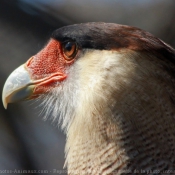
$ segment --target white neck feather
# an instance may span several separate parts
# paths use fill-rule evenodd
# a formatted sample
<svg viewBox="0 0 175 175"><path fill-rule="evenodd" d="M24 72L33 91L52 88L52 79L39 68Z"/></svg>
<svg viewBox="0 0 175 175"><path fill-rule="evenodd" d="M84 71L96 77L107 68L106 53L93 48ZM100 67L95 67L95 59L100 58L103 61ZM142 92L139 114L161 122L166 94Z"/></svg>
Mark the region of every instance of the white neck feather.
<svg viewBox="0 0 175 175"><path fill-rule="evenodd" d="M175 145L175 136L171 138L173 147L169 146L163 150L155 144L156 140L160 146L164 145L168 138L165 133L166 130L173 130L175 121L173 117L175 113L174 106L170 103L169 94L175 89L171 84L171 78L166 71L163 70L159 63L159 60L148 55L140 54L133 51L109 51L87 50L80 57L70 69L68 78L62 86L58 89L53 90L54 97L50 98L60 97L55 102L55 107L52 112L56 119L59 112L63 123L62 127L65 128L67 136L66 153L67 158L66 162L69 174L109 174L115 171L119 174L124 170L138 168L142 169L146 168L151 169L155 168L160 169L162 161L166 167L169 157L169 153L174 154L173 148ZM161 141L155 133L163 133L166 138ZM160 96L163 96L167 101L166 107ZM173 163L168 166L171 168ZM129 165L132 161L132 167ZM163 125L166 121L167 125ZM156 167L154 161L157 162ZM166 113L167 108L169 113ZM148 152L149 148L152 151ZM162 77L162 70L164 72ZM150 164L147 162L153 162Z"/></svg>

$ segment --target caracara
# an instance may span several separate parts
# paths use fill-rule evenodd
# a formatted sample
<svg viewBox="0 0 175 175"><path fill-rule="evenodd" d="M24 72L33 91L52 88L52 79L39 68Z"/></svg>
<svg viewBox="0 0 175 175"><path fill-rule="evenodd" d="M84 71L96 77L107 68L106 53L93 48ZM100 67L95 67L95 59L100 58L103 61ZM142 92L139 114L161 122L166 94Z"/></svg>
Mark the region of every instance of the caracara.
<svg viewBox="0 0 175 175"><path fill-rule="evenodd" d="M109 23L84 23L63 27L53 32L51 38L46 45L40 52L33 56L24 64L15 70L9 77L4 85L3 94L3 103L6 109L8 103L16 102L20 100L42 98L47 117L51 117L61 125L67 136L67 141L65 150L66 156L66 160L65 164L68 169L68 174L73 175L107 175L132 174L175 174L175 50L159 39L149 33L137 28L128 26Z"/></svg>

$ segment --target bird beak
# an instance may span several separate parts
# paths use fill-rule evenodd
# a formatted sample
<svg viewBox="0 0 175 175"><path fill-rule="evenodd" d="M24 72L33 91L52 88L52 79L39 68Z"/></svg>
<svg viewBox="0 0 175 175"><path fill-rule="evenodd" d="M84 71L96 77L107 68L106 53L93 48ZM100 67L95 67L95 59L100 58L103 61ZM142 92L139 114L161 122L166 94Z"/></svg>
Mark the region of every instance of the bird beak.
<svg viewBox="0 0 175 175"><path fill-rule="evenodd" d="M4 86L3 88L2 99L5 110L7 107L8 103L13 103L18 101L27 99L32 95L34 87L34 81L33 83L28 72L25 67L25 64L23 64L12 72L6 81Z"/></svg>
<svg viewBox="0 0 175 175"><path fill-rule="evenodd" d="M33 99L44 93L49 90L51 84L53 88L54 87L53 84L54 82L58 82L63 81L66 77L66 75L64 73L60 72L55 72L50 75L43 78L37 79L32 78L29 72L29 68L27 67L31 60L32 60L32 56L31 59L24 64L19 67L12 72L6 81L4 87L3 86L2 100L5 110L7 107L8 103L12 103L17 102L22 100L26 100Z"/></svg>
<svg viewBox="0 0 175 175"><path fill-rule="evenodd" d="M8 103L12 103L24 100L36 98L42 94L49 92L52 88L56 87L61 82L66 79L67 75L65 72L65 64L66 64L61 53L60 44L58 41L52 39L40 52L30 58L26 63L22 65L12 72L6 81L3 90L2 99L4 107L7 108ZM53 66L47 66L49 62ZM59 52L59 60L58 57L57 52L58 54Z"/></svg>

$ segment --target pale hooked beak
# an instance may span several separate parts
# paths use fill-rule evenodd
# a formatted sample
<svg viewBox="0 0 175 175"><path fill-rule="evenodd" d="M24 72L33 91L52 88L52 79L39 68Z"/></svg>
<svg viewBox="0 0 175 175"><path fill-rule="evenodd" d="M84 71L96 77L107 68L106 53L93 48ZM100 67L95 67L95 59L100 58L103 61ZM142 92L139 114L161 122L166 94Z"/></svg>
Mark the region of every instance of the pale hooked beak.
<svg viewBox="0 0 175 175"><path fill-rule="evenodd" d="M12 72L6 81L4 87L3 86L2 100L5 110L7 107L8 103L13 103L22 100L24 100L31 96L33 92L34 86L31 79L29 74L25 67L25 64L23 64Z"/></svg>

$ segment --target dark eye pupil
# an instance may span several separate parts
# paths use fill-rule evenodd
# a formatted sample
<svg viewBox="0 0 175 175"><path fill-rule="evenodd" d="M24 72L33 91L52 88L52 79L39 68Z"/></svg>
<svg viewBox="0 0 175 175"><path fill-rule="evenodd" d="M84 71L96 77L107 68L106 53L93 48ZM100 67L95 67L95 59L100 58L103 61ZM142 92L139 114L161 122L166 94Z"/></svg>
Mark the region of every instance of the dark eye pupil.
<svg viewBox="0 0 175 175"><path fill-rule="evenodd" d="M68 42L67 44L66 42L65 49L65 50L70 51L72 50L73 43L72 42Z"/></svg>
<svg viewBox="0 0 175 175"><path fill-rule="evenodd" d="M63 44L63 50L64 54L66 57L66 59L70 60L74 58L76 55L78 50L77 45L75 42L69 41L64 43Z"/></svg>

